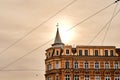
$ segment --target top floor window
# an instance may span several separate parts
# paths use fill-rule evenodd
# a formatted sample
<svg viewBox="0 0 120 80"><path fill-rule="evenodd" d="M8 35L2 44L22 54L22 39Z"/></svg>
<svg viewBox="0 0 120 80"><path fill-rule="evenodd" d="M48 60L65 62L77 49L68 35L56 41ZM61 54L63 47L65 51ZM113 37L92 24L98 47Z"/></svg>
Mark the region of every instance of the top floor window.
<svg viewBox="0 0 120 80"><path fill-rule="evenodd" d="M85 50L85 56L88 56L88 50Z"/></svg>
<svg viewBox="0 0 120 80"><path fill-rule="evenodd" d="M113 50L110 50L110 56L113 56Z"/></svg>
<svg viewBox="0 0 120 80"><path fill-rule="evenodd" d="M82 50L79 50L79 56L82 56Z"/></svg>
<svg viewBox="0 0 120 80"><path fill-rule="evenodd" d="M69 62L65 62L65 68L68 69L69 69Z"/></svg>
<svg viewBox="0 0 120 80"><path fill-rule="evenodd" d="M77 69L78 69L78 62L75 62L74 64L74 68Z"/></svg>
<svg viewBox="0 0 120 80"><path fill-rule="evenodd" d="M108 50L105 50L105 56L108 56Z"/></svg>
<svg viewBox="0 0 120 80"><path fill-rule="evenodd" d="M95 56L98 56L98 50L95 50Z"/></svg>
<svg viewBox="0 0 120 80"><path fill-rule="evenodd" d="M69 54L69 50L67 48L66 53L67 54Z"/></svg>

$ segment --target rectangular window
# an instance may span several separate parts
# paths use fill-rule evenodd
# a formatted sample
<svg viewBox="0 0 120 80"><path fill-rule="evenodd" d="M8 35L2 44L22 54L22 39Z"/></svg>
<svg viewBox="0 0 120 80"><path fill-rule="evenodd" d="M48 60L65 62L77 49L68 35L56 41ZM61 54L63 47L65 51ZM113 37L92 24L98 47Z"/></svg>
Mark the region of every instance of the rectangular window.
<svg viewBox="0 0 120 80"><path fill-rule="evenodd" d="M65 68L68 69L69 69L69 62L65 62Z"/></svg>
<svg viewBox="0 0 120 80"><path fill-rule="evenodd" d="M95 50L95 56L98 56L98 50Z"/></svg>
<svg viewBox="0 0 120 80"><path fill-rule="evenodd" d="M108 74L105 78L105 80L110 80L110 76Z"/></svg>
<svg viewBox="0 0 120 80"><path fill-rule="evenodd" d="M74 64L74 68L77 69L78 69L78 62L75 62Z"/></svg>
<svg viewBox="0 0 120 80"><path fill-rule="evenodd" d="M88 56L88 50L85 50L85 56Z"/></svg>
<svg viewBox="0 0 120 80"><path fill-rule="evenodd" d="M59 63L60 62L56 61L56 69L60 68L59 67Z"/></svg>
<svg viewBox="0 0 120 80"><path fill-rule="evenodd" d="M110 50L110 56L113 56L113 50Z"/></svg>
<svg viewBox="0 0 120 80"><path fill-rule="evenodd" d="M119 67L119 65L117 61L114 63L114 69L118 69Z"/></svg>
<svg viewBox="0 0 120 80"><path fill-rule="evenodd" d="M97 61L95 64L95 69L99 69L99 63Z"/></svg>
<svg viewBox="0 0 120 80"><path fill-rule="evenodd" d="M56 76L56 80L59 80L59 78L60 77Z"/></svg>
<svg viewBox="0 0 120 80"><path fill-rule="evenodd" d="M95 76L95 80L100 80L100 76Z"/></svg>
<svg viewBox="0 0 120 80"><path fill-rule="evenodd" d="M79 75L74 75L74 80L79 80Z"/></svg>
<svg viewBox="0 0 120 80"><path fill-rule="evenodd" d="M51 75L50 77L49 75L48 80L52 80Z"/></svg>
<svg viewBox="0 0 120 80"><path fill-rule="evenodd" d="M109 63L107 61L105 64L105 69L109 69Z"/></svg>
<svg viewBox="0 0 120 80"><path fill-rule="evenodd" d="M105 50L105 56L108 56L108 50Z"/></svg>
<svg viewBox="0 0 120 80"><path fill-rule="evenodd" d="M56 55L59 55L58 49L56 52Z"/></svg>
<svg viewBox="0 0 120 80"><path fill-rule="evenodd" d="M88 69L89 65L88 62L84 62L86 63L83 65L85 65L85 69Z"/></svg>
<svg viewBox="0 0 120 80"><path fill-rule="evenodd" d="M119 76L115 76L115 80L120 80L120 77Z"/></svg>
<svg viewBox="0 0 120 80"><path fill-rule="evenodd" d="M69 50L66 50L66 54L69 54Z"/></svg>
<svg viewBox="0 0 120 80"><path fill-rule="evenodd" d="M89 80L89 75L85 75L85 80Z"/></svg>
<svg viewBox="0 0 120 80"><path fill-rule="evenodd" d="M70 75L65 75L65 80L70 80Z"/></svg>
<svg viewBox="0 0 120 80"><path fill-rule="evenodd" d="M48 70L51 70L52 69L52 65L50 64L48 64Z"/></svg>
<svg viewBox="0 0 120 80"><path fill-rule="evenodd" d="M79 50L79 56L82 56L82 50Z"/></svg>

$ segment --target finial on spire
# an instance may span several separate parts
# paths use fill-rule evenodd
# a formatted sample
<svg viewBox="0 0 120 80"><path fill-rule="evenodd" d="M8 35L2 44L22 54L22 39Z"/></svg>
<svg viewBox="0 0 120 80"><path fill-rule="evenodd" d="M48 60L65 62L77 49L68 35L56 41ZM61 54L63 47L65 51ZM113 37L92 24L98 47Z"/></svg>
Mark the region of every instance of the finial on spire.
<svg viewBox="0 0 120 80"><path fill-rule="evenodd" d="M59 23L57 23L56 27L58 28L59 27Z"/></svg>

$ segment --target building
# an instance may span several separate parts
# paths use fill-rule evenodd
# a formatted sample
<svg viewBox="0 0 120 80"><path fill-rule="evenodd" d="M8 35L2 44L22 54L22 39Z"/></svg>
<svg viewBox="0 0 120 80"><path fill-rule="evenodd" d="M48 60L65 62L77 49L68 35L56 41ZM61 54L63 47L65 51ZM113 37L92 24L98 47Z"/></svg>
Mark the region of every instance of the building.
<svg viewBox="0 0 120 80"><path fill-rule="evenodd" d="M119 49L114 46L79 46L73 47L70 45L66 45L63 43L62 42L60 36L58 28L57 31L54 43L51 47L47 49L45 55L46 55L45 64L46 68L45 79L48 80L120 80L120 49Z"/></svg>

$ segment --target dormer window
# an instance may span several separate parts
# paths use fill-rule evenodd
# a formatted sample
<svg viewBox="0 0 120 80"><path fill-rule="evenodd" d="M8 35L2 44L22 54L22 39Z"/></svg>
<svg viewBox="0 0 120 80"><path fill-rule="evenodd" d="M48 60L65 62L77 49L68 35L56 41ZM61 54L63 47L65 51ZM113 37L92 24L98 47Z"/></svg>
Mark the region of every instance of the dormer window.
<svg viewBox="0 0 120 80"><path fill-rule="evenodd" d="M67 54L69 54L69 50L67 48L66 53Z"/></svg>

